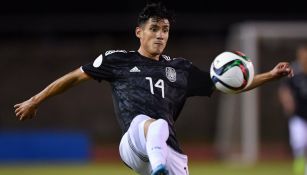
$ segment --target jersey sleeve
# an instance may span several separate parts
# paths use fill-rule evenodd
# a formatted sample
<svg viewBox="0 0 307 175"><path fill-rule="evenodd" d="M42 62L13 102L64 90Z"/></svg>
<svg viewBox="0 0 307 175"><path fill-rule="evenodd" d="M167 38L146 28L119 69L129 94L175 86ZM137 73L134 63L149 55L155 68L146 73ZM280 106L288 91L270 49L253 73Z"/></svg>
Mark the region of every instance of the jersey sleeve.
<svg viewBox="0 0 307 175"><path fill-rule="evenodd" d="M101 80L111 81L114 77L113 70L114 72L114 65L108 60L111 59L107 57L102 54L101 54L92 62L89 63L82 66L81 65L81 70L83 71L91 77L99 82L103 81Z"/></svg>
<svg viewBox="0 0 307 175"><path fill-rule="evenodd" d="M189 72L188 83L187 96L211 96L215 88L214 89L214 85L210 77L210 73L208 72L202 71L198 68L193 65L190 68Z"/></svg>

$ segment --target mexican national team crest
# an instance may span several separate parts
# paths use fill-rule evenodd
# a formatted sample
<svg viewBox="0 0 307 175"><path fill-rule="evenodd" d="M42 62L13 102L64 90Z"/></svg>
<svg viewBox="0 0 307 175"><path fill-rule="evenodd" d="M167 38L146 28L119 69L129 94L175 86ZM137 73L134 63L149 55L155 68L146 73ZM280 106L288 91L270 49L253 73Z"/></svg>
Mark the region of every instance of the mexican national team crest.
<svg viewBox="0 0 307 175"><path fill-rule="evenodd" d="M176 72L174 68L170 67L166 67L166 76L170 82L175 82L176 80Z"/></svg>

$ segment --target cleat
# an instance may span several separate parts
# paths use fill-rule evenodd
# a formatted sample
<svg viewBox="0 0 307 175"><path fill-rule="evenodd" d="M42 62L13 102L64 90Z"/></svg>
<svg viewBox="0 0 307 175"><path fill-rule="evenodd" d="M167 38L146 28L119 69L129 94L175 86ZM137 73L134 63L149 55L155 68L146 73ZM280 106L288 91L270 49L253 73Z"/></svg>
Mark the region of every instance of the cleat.
<svg viewBox="0 0 307 175"><path fill-rule="evenodd" d="M152 171L151 175L168 175L169 174L167 169L166 169L165 165L161 164L162 165L159 165L156 169Z"/></svg>

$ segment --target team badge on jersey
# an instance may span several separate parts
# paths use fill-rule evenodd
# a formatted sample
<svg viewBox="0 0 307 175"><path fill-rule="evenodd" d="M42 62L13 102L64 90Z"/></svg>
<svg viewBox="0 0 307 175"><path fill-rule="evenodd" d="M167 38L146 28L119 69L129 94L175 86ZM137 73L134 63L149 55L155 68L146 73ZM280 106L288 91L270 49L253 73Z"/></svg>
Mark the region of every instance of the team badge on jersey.
<svg viewBox="0 0 307 175"><path fill-rule="evenodd" d="M170 82L175 82L176 80L176 70L174 68L170 67L166 67L166 76Z"/></svg>

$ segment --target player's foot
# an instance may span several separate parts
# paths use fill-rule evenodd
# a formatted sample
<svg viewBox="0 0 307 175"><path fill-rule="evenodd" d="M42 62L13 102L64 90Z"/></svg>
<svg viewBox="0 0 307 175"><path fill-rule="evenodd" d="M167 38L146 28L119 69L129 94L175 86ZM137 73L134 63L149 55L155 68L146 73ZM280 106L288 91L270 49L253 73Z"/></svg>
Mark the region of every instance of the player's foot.
<svg viewBox="0 0 307 175"><path fill-rule="evenodd" d="M165 165L161 164L156 168L154 168L156 169L152 171L151 175L168 175L169 174L167 169L166 169Z"/></svg>

